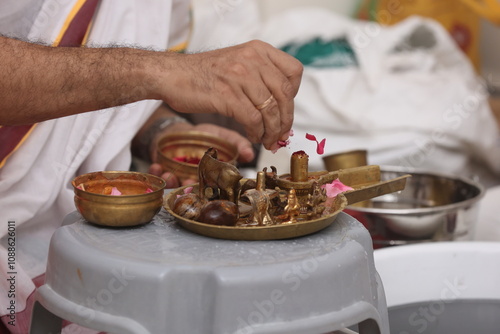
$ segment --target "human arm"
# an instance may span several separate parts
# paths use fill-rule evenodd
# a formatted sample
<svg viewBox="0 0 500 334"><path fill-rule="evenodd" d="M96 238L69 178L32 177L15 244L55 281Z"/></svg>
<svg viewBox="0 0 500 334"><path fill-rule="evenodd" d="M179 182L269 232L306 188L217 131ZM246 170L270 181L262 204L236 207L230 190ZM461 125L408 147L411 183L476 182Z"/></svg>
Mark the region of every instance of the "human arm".
<svg viewBox="0 0 500 334"><path fill-rule="evenodd" d="M244 126L250 141L262 142L267 149L276 148L276 141L287 139L293 120L293 99L298 90L303 68L296 59L263 42L254 41L227 48L195 54L182 54L126 48L56 48L33 44L0 36L0 73L4 73L0 80L0 125L26 124L124 104L146 99L161 99L178 111L185 113L197 112L222 114L233 118ZM272 94L275 100L260 111L255 107L268 99Z"/></svg>
<svg viewBox="0 0 500 334"><path fill-rule="evenodd" d="M106 49L51 47L30 43L0 36L0 71L2 75L0 81L0 125L29 124L89 111L130 103L151 97L152 94L138 85L147 75L147 71L141 64L141 56L153 52L128 48L112 48Z"/></svg>

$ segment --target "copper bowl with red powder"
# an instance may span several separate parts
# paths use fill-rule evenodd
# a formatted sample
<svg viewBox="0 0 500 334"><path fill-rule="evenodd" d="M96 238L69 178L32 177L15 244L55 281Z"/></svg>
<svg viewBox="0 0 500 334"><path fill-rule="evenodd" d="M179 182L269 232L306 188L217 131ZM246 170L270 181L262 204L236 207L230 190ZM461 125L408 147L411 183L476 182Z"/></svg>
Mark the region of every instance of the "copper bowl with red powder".
<svg viewBox="0 0 500 334"><path fill-rule="evenodd" d="M172 172L182 181L188 179L198 181L198 164L206 151L211 147L217 149L218 160L234 164L236 164L238 153L237 147L218 137L203 132L195 131L183 131L166 135L159 140L157 150L157 162L161 164L164 171Z"/></svg>

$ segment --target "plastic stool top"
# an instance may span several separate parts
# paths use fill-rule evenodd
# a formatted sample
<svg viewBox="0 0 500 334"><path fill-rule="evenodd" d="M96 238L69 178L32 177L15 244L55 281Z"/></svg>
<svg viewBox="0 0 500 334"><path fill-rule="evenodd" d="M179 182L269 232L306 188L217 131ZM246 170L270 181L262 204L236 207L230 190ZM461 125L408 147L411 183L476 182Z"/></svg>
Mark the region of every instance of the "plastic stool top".
<svg viewBox="0 0 500 334"><path fill-rule="evenodd" d="M374 267L371 237L366 229L352 217L342 213L331 226L315 234L294 239L271 241L239 241L214 239L194 234L179 227L168 213L162 211L149 224L136 228L118 229L95 226L73 214L75 223L59 228L53 236L50 247L45 284L37 292L37 301L53 314L89 328L116 333L242 333L324 333L360 323L367 319L378 328L384 333L388 332L386 304L382 286Z"/></svg>

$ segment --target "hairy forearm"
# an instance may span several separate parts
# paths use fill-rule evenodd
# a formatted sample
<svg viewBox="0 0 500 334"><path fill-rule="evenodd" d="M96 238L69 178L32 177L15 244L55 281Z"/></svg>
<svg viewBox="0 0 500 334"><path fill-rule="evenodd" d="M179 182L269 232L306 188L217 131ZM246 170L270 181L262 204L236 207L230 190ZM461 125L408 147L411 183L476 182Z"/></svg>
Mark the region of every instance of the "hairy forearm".
<svg viewBox="0 0 500 334"><path fill-rule="evenodd" d="M145 99L157 98L157 83L154 78L155 60L160 53L130 48L58 48L43 46L7 38L0 36L0 125L28 124L64 116L121 105ZM165 66L165 62L162 58L162 65Z"/></svg>

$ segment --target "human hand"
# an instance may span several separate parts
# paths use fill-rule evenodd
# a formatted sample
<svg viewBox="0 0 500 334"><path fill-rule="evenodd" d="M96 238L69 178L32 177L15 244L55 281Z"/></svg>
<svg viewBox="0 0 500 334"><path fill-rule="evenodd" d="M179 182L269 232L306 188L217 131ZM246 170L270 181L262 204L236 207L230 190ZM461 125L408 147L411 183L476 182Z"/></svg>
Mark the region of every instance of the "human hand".
<svg viewBox="0 0 500 334"><path fill-rule="evenodd" d="M196 54L171 54L165 58L171 62L166 64L168 71L160 70L159 97L169 104L176 111L188 113L218 113L233 118L244 126L248 137L252 142L263 143L264 147L271 150L278 149L278 140L287 141L293 121L294 98L298 91L302 74L302 65L297 59L261 41L252 41L240 45Z"/></svg>
<svg viewBox="0 0 500 334"><path fill-rule="evenodd" d="M166 132L171 133L178 131L192 130L209 133L236 146L239 154L238 161L243 163L252 161L255 157L255 153L249 140L232 130L212 124L205 124L193 125L186 123L182 123L175 127L168 128ZM149 168L149 173L163 178L167 183L166 188L174 188L191 184L198 181L190 179L180 182L173 171L164 171L162 167L159 163L156 163L156 150L152 154L152 160L153 162Z"/></svg>

